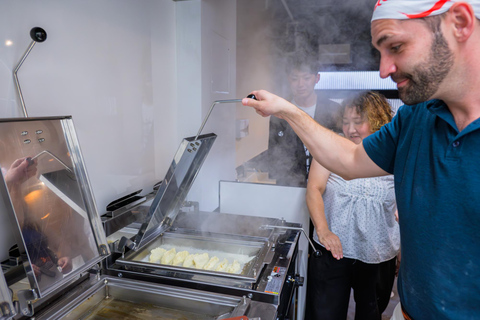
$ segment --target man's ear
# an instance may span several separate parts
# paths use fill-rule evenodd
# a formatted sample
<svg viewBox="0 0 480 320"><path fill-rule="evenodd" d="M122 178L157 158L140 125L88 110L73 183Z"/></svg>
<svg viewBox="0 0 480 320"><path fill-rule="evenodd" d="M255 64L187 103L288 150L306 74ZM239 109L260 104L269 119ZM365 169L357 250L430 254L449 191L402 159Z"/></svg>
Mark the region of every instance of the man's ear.
<svg viewBox="0 0 480 320"><path fill-rule="evenodd" d="M320 73L317 73L316 78L315 84L316 83L318 83L320 79Z"/></svg>
<svg viewBox="0 0 480 320"><path fill-rule="evenodd" d="M451 7L448 14L446 19L450 21L452 26L454 27L453 32L454 37L456 38L458 42L465 42L470 37L474 30L475 26L476 18L472 7L470 4L463 2L455 2Z"/></svg>

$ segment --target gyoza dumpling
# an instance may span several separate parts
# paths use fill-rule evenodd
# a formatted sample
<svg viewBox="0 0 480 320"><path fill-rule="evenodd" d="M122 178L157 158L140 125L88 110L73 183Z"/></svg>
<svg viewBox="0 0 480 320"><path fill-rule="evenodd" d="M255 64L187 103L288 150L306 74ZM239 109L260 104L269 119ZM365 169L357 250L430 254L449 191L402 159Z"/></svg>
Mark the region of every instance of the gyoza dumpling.
<svg viewBox="0 0 480 320"><path fill-rule="evenodd" d="M161 263L164 264L168 264L166 265L172 264L172 262L176 254L176 252L175 248L172 248L172 249L165 252L161 259Z"/></svg>
<svg viewBox="0 0 480 320"><path fill-rule="evenodd" d="M215 256L213 257L208 261L204 267L205 270L212 270L217 263L218 263L219 259L219 258Z"/></svg>
<svg viewBox="0 0 480 320"><path fill-rule="evenodd" d="M229 260L225 259L223 261L219 263L215 270L216 271L226 272L225 271L228 265L228 261Z"/></svg>
<svg viewBox="0 0 480 320"><path fill-rule="evenodd" d="M194 267L194 259L196 255L197 254L189 254L185 259L183 263L183 267L185 267L189 268Z"/></svg>
<svg viewBox="0 0 480 320"><path fill-rule="evenodd" d="M160 263L160 260L166 251L165 249L158 247L159 248L152 249L151 252L149 259L150 262L153 263Z"/></svg>
<svg viewBox="0 0 480 320"><path fill-rule="evenodd" d="M189 254L188 251L179 251L175 256L173 260L173 265L179 265L183 263L185 259Z"/></svg>
<svg viewBox="0 0 480 320"><path fill-rule="evenodd" d="M227 267L226 272L231 273L238 273L240 270L240 265L237 260L234 260L234 262L232 264Z"/></svg>
<svg viewBox="0 0 480 320"><path fill-rule="evenodd" d="M204 253L202 254L198 254L198 255L194 257L194 263L196 268L198 269L202 269L209 260L209 256L208 253Z"/></svg>

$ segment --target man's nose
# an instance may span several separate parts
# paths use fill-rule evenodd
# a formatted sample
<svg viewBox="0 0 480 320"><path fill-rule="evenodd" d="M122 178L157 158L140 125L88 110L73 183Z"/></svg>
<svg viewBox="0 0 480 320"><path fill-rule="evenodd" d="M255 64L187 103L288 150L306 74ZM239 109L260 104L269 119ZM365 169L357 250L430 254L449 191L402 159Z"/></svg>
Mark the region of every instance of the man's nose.
<svg viewBox="0 0 480 320"><path fill-rule="evenodd" d="M389 56L381 56L380 61L380 65L379 69L381 78L386 78L397 71L397 66L396 68L395 62L393 58Z"/></svg>

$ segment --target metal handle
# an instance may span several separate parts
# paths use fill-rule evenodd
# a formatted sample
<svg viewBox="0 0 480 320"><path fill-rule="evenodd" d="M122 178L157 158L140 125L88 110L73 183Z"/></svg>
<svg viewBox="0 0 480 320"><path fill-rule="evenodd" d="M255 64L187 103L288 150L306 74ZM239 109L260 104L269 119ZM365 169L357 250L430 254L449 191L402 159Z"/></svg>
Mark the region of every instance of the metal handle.
<svg viewBox="0 0 480 320"><path fill-rule="evenodd" d="M33 161L37 158L43 154L48 154L51 156L60 163L61 163L66 170L72 174L74 174L73 170L69 167L61 160L53 154L47 150L44 150L33 157L31 158L27 158L27 160L29 163L29 165L33 164Z"/></svg>
<svg viewBox="0 0 480 320"><path fill-rule="evenodd" d="M35 27L31 29L30 34L31 37L33 41L38 42L43 42L47 39L47 35L45 30L39 27Z"/></svg>
<svg viewBox="0 0 480 320"><path fill-rule="evenodd" d="M216 104L231 103L241 102L243 100L241 99L232 99L228 100L218 100L214 101L209 110L207 114L207 115L203 121L197 134L195 138L196 141L198 137L201 133L211 113L213 109ZM256 99L255 95L251 94L246 97L257 100Z"/></svg>
<svg viewBox="0 0 480 320"><path fill-rule="evenodd" d="M46 40L47 36L45 30L39 27L31 28L30 34L32 41L22 57L15 68L13 74L14 82L20 101L24 115L24 117L29 117L26 109L24 100L17 74L20 68L30 52L33 48L37 42L42 42Z"/></svg>
<svg viewBox="0 0 480 320"><path fill-rule="evenodd" d="M322 255L321 251L317 250L316 248L308 236L303 228L297 227L280 226L268 225L264 225L260 227L262 228L269 229L275 229L273 228L289 230L301 231L308 241L310 245L314 252L314 256L317 257L323 256Z"/></svg>

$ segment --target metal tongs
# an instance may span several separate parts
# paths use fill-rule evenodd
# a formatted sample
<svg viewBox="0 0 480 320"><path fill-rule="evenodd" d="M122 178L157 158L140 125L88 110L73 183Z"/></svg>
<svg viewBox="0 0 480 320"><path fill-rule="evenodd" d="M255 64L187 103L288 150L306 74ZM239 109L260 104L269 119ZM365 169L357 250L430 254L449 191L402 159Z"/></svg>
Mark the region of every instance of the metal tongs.
<svg viewBox="0 0 480 320"><path fill-rule="evenodd" d="M275 229L275 228L279 229L290 230L301 231L308 241L313 251L313 253L314 257L318 257L322 256L322 252L316 249L316 248L308 236L303 228L299 227L278 226L274 225L262 225L261 228L264 229Z"/></svg>
<svg viewBox="0 0 480 320"><path fill-rule="evenodd" d="M229 100L218 100L214 101L209 110L205 118L202 123L198 132L194 140L197 140L198 137L201 133L213 109L216 104L231 103L241 102L243 100L241 99L231 99ZM252 94L248 95L247 98L249 98L257 100L256 96Z"/></svg>

